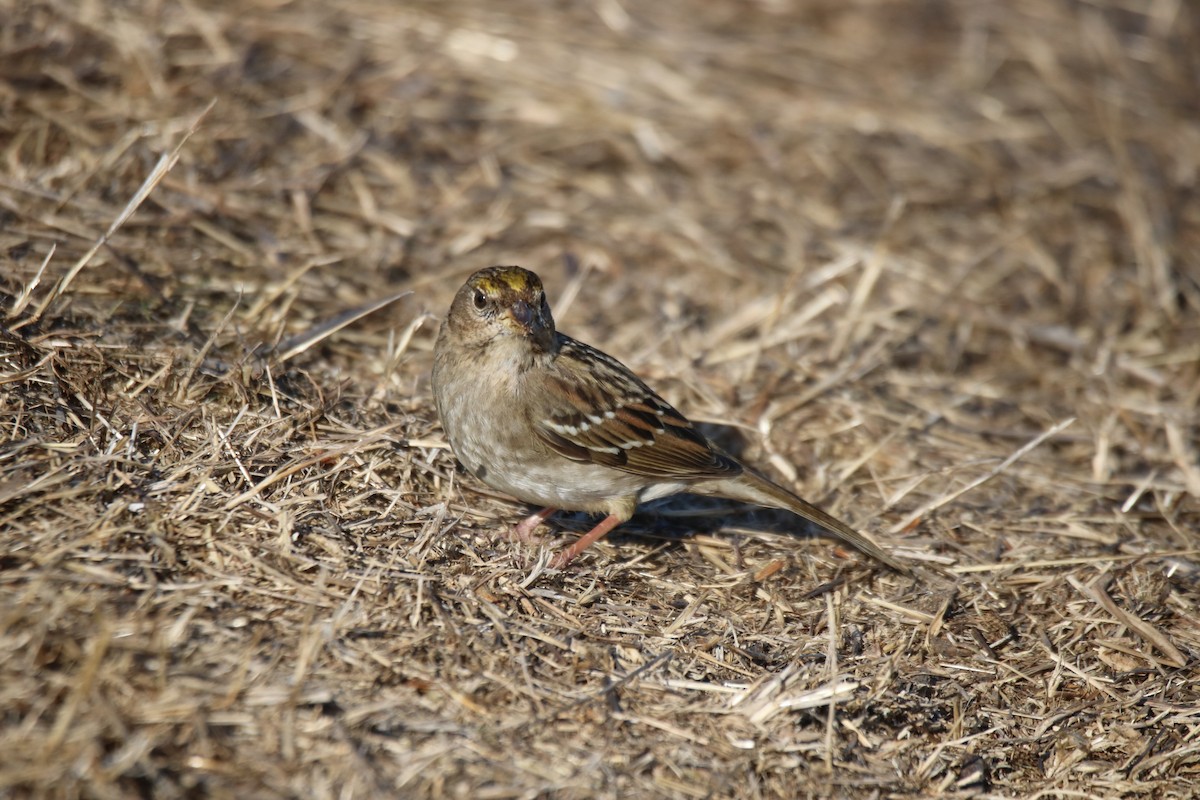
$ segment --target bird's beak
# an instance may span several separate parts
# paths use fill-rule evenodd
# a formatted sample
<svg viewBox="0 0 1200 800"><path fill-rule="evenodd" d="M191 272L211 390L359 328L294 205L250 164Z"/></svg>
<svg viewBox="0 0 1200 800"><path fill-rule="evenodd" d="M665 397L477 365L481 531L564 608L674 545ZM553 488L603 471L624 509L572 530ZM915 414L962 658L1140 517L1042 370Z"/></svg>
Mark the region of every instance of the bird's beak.
<svg viewBox="0 0 1200 800"><path fill-rule="evenodd" d="M509 315L515 327L519 329L522 335L526 336L542 350L552 349L554 340L554 325L552 319L542 312L541 308L524 301L518 300L511 305Z"/></svg>
<svg viewBox="0 0 1200 800"><path fill-rule="evenodd" d="M538 313L530 304L524 301L517 301L512 305L511 312L511 316L515 322L528 332L532 331L538 319Z"/></svg>

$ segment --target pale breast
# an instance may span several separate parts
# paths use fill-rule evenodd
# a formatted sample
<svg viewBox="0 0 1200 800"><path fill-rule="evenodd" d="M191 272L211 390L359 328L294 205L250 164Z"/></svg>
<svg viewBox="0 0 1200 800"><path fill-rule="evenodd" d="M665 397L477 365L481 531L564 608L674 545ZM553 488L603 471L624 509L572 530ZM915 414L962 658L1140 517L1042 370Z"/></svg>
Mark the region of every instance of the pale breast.
<svg viewBox="0 0 1200 800"><path fill-rule="evenodd" d="M435 363L434 380L435 395L444 430L455 454L466 469L488 486L528 503L568 510L606 512L620 499L640 501L681 491L684 486L672 487L659 486L647 478L599 465L572 461L554 452L532 434L528 422L517 416L524 407L518 396L521 386L513 371L495 370L446 369Z"/></svg>

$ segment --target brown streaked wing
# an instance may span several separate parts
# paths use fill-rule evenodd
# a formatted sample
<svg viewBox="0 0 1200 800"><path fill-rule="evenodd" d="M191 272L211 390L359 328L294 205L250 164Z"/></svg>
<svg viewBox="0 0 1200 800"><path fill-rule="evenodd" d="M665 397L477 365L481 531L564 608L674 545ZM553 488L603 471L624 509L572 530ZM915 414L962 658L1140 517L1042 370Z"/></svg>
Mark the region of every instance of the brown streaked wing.
<svg viewBox="0 0 1200 800"><path fill-rule="evenodd" d="M675 410L618 361L578 341L562 336L559 353L547 377L554 404L543 419L533 421L538 434L553 450L574 461L594 463L654 478L691 480L738 475L742 470L740 463L716 451L682 414Z"/></svg>

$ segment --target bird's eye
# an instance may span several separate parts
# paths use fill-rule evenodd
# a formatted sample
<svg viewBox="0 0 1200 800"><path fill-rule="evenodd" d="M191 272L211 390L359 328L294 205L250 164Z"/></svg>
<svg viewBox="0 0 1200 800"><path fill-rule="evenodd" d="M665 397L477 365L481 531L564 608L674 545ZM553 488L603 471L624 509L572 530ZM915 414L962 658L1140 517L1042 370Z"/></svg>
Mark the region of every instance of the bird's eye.
<svg viewBox="0 0 1200 800"><path fill-rule="evenodd" d="M474 293L473 302L476 309L481 310L485 309L487 306L487 297L483 291L477 289Z"/></svg>

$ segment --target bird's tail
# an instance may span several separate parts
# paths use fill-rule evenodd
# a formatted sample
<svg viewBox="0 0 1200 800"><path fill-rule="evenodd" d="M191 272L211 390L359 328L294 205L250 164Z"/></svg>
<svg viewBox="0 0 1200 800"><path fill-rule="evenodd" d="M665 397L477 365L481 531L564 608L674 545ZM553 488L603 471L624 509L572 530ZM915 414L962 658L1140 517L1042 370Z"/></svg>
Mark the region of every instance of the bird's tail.
<svg viewBox="0 0 1200 800"><path fill-rule="evenodd" d="M822 527L839 539L896 571L909 576L913 575L910 568L886 552L872 539L833 516L766 478L747 469L738 478L713 481L705 485L692 487L690 491L789 511L807 519Z"/></svg>

